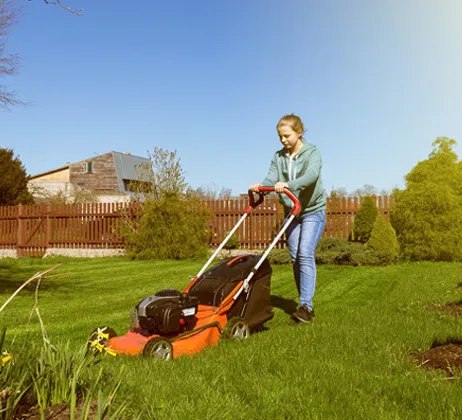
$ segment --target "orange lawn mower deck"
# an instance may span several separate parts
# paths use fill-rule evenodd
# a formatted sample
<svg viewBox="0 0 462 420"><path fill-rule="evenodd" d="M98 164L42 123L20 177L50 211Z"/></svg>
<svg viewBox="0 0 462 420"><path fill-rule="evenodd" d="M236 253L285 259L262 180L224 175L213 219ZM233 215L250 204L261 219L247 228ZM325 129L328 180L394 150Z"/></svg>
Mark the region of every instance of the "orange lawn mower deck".
<svg viewBox="0 0 462 420"><path fill-rule="evenodd" d="M118 336L110 327L99 327L90 334L89 345L101 351L104 349L115 354L144 355L164 360L197 353L206 347L216 345L221 337L225 338L246 339L253 330L257 330L274 316L270 300L270 284L272 269L266 258L300 210L300 205L296 197L288 190L284 188L284 193L290 197L294 204L293 210L272 242L262 255L241 255L223 260L208 270L208 267L250 212L263 202L265 193L274 191L274 187L259 187L259 199L255 202L253 194L249 191L249 206L238 222L199 272L182 292L172 289L165 289L141 300L131 313L131 328L124 336Z"/></svg>

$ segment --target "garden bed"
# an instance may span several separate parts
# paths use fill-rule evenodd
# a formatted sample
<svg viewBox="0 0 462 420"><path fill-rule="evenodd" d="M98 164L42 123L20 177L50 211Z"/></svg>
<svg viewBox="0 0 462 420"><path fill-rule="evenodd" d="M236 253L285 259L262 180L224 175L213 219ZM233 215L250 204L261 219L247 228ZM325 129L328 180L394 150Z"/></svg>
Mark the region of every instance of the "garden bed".
<svg viewBox="0 0 462 420"><path fill-rule="evenodd" d="M435 304L429 305L428 309L431 311L438 311L447 313L456 316L462 316L462 301L458 301L460 302L449 303L451 304L441 305Z"/></svg>
<svg viewBox="0 0 462 420"><path fill-rule="evenodd" d="M420 362L420 366L429 369L436 369L443 370L449 377L454 377L455 373L455 370L462 370L462 341L454 340L443 344L434 345L430 349L419 352L412 352L410 355Z"/></svg>

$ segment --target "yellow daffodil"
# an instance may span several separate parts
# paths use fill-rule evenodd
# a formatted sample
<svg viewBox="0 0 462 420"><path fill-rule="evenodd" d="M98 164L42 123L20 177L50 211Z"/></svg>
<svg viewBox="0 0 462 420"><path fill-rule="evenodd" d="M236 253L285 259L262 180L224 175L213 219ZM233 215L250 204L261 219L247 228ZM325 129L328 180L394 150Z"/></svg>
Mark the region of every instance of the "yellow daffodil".
<svg viewBox="0 0 462 420"><path fill-rule="evenodd" d="M90 343L90 347L94 348L100 352L103 352L103 350L109 354L113 356L117 356L117 352L104 344L109 340L109 333L105 333L106 327L102 328L102 329L98 328L97 331L96 338L92 341Z"/></svg>
<svg viewBox="0 0 462 420"><path fill-rule="evenodd" d="M7 354L1 359L0 360L0 366L5 366L7 362L11 360L12 359L12 355Z"/></svg>
<svg viewBox="0 0 462 420"><path fill-rule="evenodd" d="M115 350L110 347L105 347L104 349L106 352L112 356L117 356L117 351Z"/></svg>

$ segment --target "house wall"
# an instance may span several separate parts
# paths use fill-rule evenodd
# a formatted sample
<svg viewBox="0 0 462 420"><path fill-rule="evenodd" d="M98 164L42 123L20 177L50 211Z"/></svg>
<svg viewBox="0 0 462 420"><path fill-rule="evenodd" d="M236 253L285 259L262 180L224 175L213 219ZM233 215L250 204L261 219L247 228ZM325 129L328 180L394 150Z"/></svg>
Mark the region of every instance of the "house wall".
<svg viewBox="0 0 462 420"><path fill-rule="evenodd" d="M41 182L33 181L28 182L28 189L36 198L45 197L52 195L56 195L57 193L62 192L66 196L70 196L73 190L73 186L68 182L49 182L39 181Z"/></svg>
<svg viewBox="0 0 462 420"><path fill-rule="evenodd" d="M69 180L70 172L68 168L64 169L32 178L28 183L28 188L35 198L41 198L54 195L61 191L65 196L69 196L72 192L73 188Z"/></svg>
<svg viewBox="0 0 462 420"><path fill-rule="evenodd" d="M98 201L102 203L122 203L131 201L131 196L129 195L124 194L120 194L118 195L98 195Z"/></svg>
<svg viewBox="0 0 462 420"><path fill-rule="evenodd" d="M118 182L112 153L107 153L87 160L75 163L70 165L70 180L73 185L89 190L98 195L120 195L120 190ZM86 162L91 161L92 165L92 172L86 172Z"/></svg>
<svg viewBox="0 0 462 420"><path fill-rule="evenodd" d="M69 182L69 180L70 172L68 168L62 170L47 174L38 177L34 177L32 182L35 184L37 183L46 182L44 183L53 182Z"/></svg>

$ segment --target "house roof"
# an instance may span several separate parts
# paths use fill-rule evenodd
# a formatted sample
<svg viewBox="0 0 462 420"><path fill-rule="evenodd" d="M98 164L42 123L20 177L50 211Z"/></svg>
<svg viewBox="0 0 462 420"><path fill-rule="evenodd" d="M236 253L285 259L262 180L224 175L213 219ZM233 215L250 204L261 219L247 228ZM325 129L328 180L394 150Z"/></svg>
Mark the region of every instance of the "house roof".
<svg viewBox="0 0 462 420"><path fill-rule="evenodd" d="M146 164L149 169L150 167L150 159L143 157L133 155L129 153L124 153L112 151L113 160L116 172L117 179L121 192L125 192L124 180L133 181L133 180L148 181L150 180L149 174L141 167ZM28 177L31 180L67 169L72 165L67 163L67 165L51 170ZM87 159L76 162L76 163L90 161L94 158Z"/></svg>
<svg viewBox="0 0 462 420"><path fill-rule="evenodd" d="M118 180L120 191L125 191L124 180L136 180L149 182L150 178L149 175L144 167L151 169L150 159L132 155L128 153L112 152Z"/></svg>

